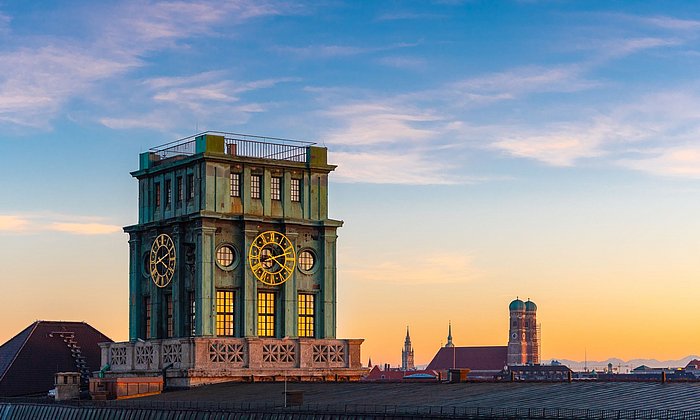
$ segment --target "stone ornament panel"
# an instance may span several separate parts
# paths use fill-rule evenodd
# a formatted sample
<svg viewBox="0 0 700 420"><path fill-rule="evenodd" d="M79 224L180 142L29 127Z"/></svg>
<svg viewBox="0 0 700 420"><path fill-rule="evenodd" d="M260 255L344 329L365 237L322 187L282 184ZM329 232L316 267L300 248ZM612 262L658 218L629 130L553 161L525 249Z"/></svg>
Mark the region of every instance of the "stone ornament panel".
<svg viewBox="0 0 700 420"><path fill-rule="evenodd" d="M182 359L182 345L179 343L172 344L163 344L162 349L162 362L164 366L171 363L180 363Z"/></svg>
<svg viewBox="0 0 700 420"><path fill-rule="evenodd" d="M215 341L213 340L209 342L209 361L215 363L229 363L243 365L245 358L245 348L243 343L228 343L221 341Z"/></svg>
<svg viewBox="0 0 700 420"><path fill-rule="evenodd" d="M135 363L138 365L152 365L154 362L155 352L153 346L149 345L145 345L143 346L139 346L135 347Z"/></svg>
<svg viewBox="0 0 700 420"><path fill-rule="evenodd" d="M312 345L312 362L315 364L345 364L345 349L344 345L320 344L318 345Z"/></svg>
<svg viewBox="0 0 700 420"><path fill-rule="evenodd" d="M270 343L268 344L263 344L263 362L272 364L279 363L294 363L296 360L296 347L294 343Z"/></svg>
<svg viewBox="0 0 700 420"><path fill-rule="evenodd" d="M122 366L126 365L127 361L127 347L112 347L110 350L110 366Z"/></svg>

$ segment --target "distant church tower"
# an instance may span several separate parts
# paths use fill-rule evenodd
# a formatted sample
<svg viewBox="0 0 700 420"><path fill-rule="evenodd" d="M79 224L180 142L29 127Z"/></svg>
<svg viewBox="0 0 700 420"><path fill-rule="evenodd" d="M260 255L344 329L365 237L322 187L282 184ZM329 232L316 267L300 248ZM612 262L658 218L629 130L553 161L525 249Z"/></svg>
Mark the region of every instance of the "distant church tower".
<svg viewBox="0 0 700 420"><path fill-rule="evenodd" d="M404 371L415 370L414 359L414 352L412 346L408 326L407 328L407 332L405 340L404 347L402 351L402 370Z"/></svg>
<svg viewBox="0 0 700 420"><path fill-rule="evenodd" d="M454 347L453 340L452 342L451 326L451 322L449 322L448 327L448 331L447 342L445 345L445 347Z"/></svg>
<svg viewBox="0 0 700 420"><path fill-rule="evenodd" d="M509 338L508 344L507 365L539 364L540 360L539 347L539 331L536 320L536 315L537 307L534 302L529 300L525 302L517 298L509 304L510 317Z"/></svg>

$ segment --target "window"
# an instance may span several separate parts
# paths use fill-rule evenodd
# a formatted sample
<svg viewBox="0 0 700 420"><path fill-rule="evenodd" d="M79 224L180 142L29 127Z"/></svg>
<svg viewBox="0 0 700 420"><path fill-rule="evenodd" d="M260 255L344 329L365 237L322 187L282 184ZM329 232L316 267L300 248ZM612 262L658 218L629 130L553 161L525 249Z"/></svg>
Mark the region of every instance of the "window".
<svg viewBox="0 0 700 420"><path fill-rule="evenodd" d="M241 174L239 173L231 173L230 176L230 196L233 197L240 197L240 180Z"/></svg>
<svg viewBox="0 0 700 420"><path fill-rule="evenodd" d="M311 251L307 250L303 250L303 251L299 253L298 260L298 267L303 271L308 271L312 270L315 264L315 256Z"/></svg>
<svg viewBox="0 0 700 420"><path fill-rule="evenodd" d="M176 177L176 189L177 189L176 193L177 201L178 205L182 203L184 196L183 185L183 181L181 176Z"/></svg>
<svg viewBox="0 0 700 420"><path fill-rule="evenodd" d="M145 327L145 331L144 336L147 340L151 338L151 306L150 297L145 297L144 300Z"/></svg>
<svg viewBox="0 0 700 420"><path fill-rule="evenodd" d="M314 337L314 294L299 293L298 298L298 337Z"/></svg>
<svg viewBox="0 0 700 420"><path fill-rule="evenodd" d="M228 291L216 290L216 308L217 312L216 321L216 328L217 336L234 336L234 291Z"/></svg>
<svg viewBox="0 0 700 420"><path fill-rule="evenodd" d="M194 189L194 175L192 174L188 174L187 177L187 200L189 201L193 199L194 199L195 194Z"/></svg>
<svg viewBox="0 0 700 420"><path fill-rule="evenodd" d="M196 314L195 293L191 291L188 294L189 309L189 313L190 333L191 336L195 336L196 330Z"/></svg>
<svg viewBox="0 0 700 420"><path fill-rule="evenodd" d="M251 198L258 199L262 198L261 197L261 183L262 179L261 175L251 175Z"/></svg>
<svg viewBox="0 0 700 420"><path fill-rule="evenodd" d="M258 292L258 336L263 337L274 337L275 333L275 293L271 292Z"/></svg>
<svg viewBox="0 0 700 420"><path fill-rule="evenodd" d="M272 200L281 200L281 178L277 177L272 177L271 180L270 194Z"/></svg>
<svg viewBox="0 0 700 420"><path fill-rule="evenodd" d="M165 180L165 188L166 196L165 205L166 207L171 205L172 199L171 180Z"/></svg>
<svg viewBox="0 0 700 420"><path fill-rule="evenodd" d="M291 201L296 202L300 202L300 192L301 180L297 179L291 179L290 197Z"/></svg>
<svg viewBox="0 0 700 420"><path fill-rule="evenodd" d="M155 206L156 208L160 207L161 203L161 191L160 184L161 183L157 182L155 184L155 194L154 192Z"/></svg>
<svg viewBox="0 0 700 420"><path fill-rule="evenodd" d="M173 295L169 294L165 296L166 310L166 323L167 333L166 337L169 338L173 337L173 303L172 296Z"/></svg>
<svg viewBox="0 0 700 420"><path fill-rule="evenodd" d="M222 245L217 249L216 254L217 263L218 263L220 267L224 268L231 267L234 263L236 259L236 253L232 246L228 245Z"/></svg>

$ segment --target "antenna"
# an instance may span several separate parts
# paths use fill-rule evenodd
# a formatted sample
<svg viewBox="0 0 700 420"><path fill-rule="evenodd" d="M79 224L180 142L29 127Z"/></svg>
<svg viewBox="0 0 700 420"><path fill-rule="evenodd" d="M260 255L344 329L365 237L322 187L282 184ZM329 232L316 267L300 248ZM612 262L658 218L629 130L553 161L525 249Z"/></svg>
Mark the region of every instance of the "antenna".
<svg viewBox="0 0 700 420"><path fill-rule="evenodd" d="M588 372L587 363L587 350L588 349L584 348L584 371L587 372Z"/></svg>

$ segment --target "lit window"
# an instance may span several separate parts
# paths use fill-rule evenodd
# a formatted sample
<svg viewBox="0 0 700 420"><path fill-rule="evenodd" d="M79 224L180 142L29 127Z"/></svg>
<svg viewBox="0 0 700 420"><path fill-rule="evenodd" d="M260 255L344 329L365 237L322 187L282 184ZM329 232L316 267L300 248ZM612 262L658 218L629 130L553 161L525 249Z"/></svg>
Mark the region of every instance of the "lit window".
<svg viewBox="0 0 700 420"><path fill-rule="evenodd" d="M167 334L167 338L173 337L173 305L172 296L173 295L169 294L165 296L166 298L166 318Z"/></svg>
<svg viewBox="0 0 700 420"><path fill-rule="evenodd" d="M275 294L271 292L258 292L258 336L263 337L274 337L275 333Z"/></svg>
<svg viewBox="0 0 700 420"><path fill-rule="evenodd" d="M216 256L218 264L223 267L228 267L232 266L235 261L235 255L236 255L235 251L231 246L227 245L223 245L219 247L216 253Z"/></svg>
<svg viewBox="0 0 700 420"><path fill-rule="evenodd" d="M166 207L170 206L172 198L171 181L172 180L166 180L165 182L166 198L165 203Z"/></svg>
<svg viewBox="0 0 700 420"><path fill-rule="evenodd" d="M224 291L216 290L216 307L217 311L216 322L216 328L217 336L234 336L234 291Z"/></svg>
<svg viewBox="0 0 700 420"><path fill-rule="evenodd" d="M157 182L155 184L155 190L154 194L155 202L155 206L156 208L160 207L161 203L161 191L160 184L161 183Z"/></svg>
<svg viewBox="0 0 700 420"><path fill-rule="evenodd" d="M184 196L183 185L183 181L181 176L180 176L176 178L176 182L177 194L176 193L178 205L179 204L183 201Z"/></svg>
<svg viewBox="0 0 700 420"><path fill-rule="evenodd" d="M144 337L147 339L151 338L151 310L150 297L145 297L144 300L145 325L145 332Z"/></svg>
<svg viewBox="0 0 700 420"><path fill-rule="evenodd" d="M298 333L299 337L314 337L314 294L308 294L300 293L298 296Z"/></svg>
<svg viewBox="0 0 700 420"><path fill-rule="evenodd" d="M233 197L240 197L240 178L241 174L239 173L231 173L230 176L230 196Z"/></svg>
<svg viewBox="0 0 700 420"><path fill-rule="evenodd" d="M190 331L190 335L194 337L196 330L196 314L195 293L191 291L188 293L189 307L189 313Z"/></svg>
<svg viewBox="0 0 700 420"><path fill-rule="evenodd" d="M315 257L313 253L308 250L304 250L299 254L298 259L298 264L299 268L303 271L310 271L314 267L315 263Z"/></svg>
<svg viewBox="0 0 700 420"><path fill-rule="evenodd" d="M259 175L252 175L251 178L251 198L258 199L262 198L261 197L261 185L262 177Z"/></svg>
<svg viewBox="0 0 700 420"><path fill-rule="evenodd" d="M272 177L271 180L270 194L272 200L281 200L281 178L277 177Z"/></svg>
<svg viewBox="0 0 700 420"><path fill-rule="evenodd" d="M195 195L194 188L194 175L192 174L188 174L187 177L187 193L188 201L193 199Z"/></svg>
<svg viewBox="0 0 700 420"><path fill-rule="evenodd" d="M298 202L300 201L300 182L302 182L298 179L291 179L290 190L290 197L291 201Z"/></svg>

